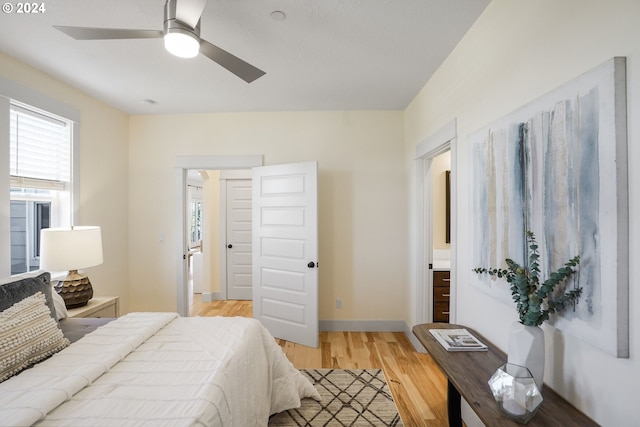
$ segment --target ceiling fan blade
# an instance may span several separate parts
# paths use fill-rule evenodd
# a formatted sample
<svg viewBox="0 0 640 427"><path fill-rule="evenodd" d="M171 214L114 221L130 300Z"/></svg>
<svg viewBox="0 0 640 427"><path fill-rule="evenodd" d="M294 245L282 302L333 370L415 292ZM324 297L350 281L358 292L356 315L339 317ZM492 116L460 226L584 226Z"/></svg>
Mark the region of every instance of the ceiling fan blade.
<svg viewBox="0 0 640 427"><path fill-rule="evenodd" d="M259 69L237 57L201 38L200 52L232 73L249 83L266 74L265 72Z"/></svg>
<svg viewBox="0 0 640 427"><path fill-rule="evenodd" d="M82 27L60 26L54 25L53 27L77 40L95 40L118 39L131 39L154 38L159 38L163 37L163 32L159 30L146 30L126 29L104 28Z"/></svg>
<svg viewBox="0 0 640 427"><path fill-rule="evenodd" d="M199 21L208 0L175 0L176 2L175 18L180 21L188 25L192 28L195 28Z"/></svg>

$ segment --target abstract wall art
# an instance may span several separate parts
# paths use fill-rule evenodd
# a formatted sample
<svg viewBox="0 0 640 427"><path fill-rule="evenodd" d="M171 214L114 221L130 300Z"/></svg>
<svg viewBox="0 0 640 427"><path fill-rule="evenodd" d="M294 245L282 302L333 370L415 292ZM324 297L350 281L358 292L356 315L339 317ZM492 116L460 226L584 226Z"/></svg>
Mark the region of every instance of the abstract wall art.
<svg viewBox="0 0 640 427"><path fill-rule="evenodd" d="M511 258L520 263L526 263L525 229L533 231L539 243L544 278L576 254L581 256L579 274L566 286L583 287L583 293L578 304L553 317L549 323L617 357L629 357L628 302L628 208L625 58L615 57L484 128L470 135L472 178L472 266L505 267L504 258ZM510 290L504 281L486 276L471 275L473 285L499 299L511 302Z"/></svg>

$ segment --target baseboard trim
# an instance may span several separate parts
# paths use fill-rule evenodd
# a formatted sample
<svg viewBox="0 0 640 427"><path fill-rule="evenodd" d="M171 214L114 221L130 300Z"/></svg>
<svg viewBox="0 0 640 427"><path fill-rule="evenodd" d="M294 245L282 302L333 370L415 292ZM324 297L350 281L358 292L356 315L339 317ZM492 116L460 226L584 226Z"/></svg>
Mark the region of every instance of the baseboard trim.
<svg viewBox="0 0 640 427"><path fill-rule="evenodd" d="M210 302L223 299L221 293L219 292L204 292L201 294L202 302Z"/></svg>
<svg viewBox="0 0 640 427"><path fill-rule="evenodd" d="M427 352L423 345L421 344L417 338L412 332L413 331L411 331L405 332L406 335L409 340L417 352L426 354Z"/></svg>
<svg viewBox="0 0 640 427"><path fill-rule="evenodd" d="M400 320L319 320L319 329L323 332L406 332L407 328L405 322Z"/></svg>

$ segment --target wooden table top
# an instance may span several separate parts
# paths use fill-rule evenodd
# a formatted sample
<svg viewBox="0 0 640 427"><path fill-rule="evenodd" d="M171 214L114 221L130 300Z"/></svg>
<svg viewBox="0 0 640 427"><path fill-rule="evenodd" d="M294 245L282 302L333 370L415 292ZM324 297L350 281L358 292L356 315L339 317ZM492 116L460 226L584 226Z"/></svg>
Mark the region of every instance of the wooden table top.
<svg viewBox="0 0 640 427"><path fill-rule="evenodd" d="M431 323L413 326L413 332L451 383L459 392L486 426L496 427L521 425L509 419L500 411L488 385L488 381L499 366L503 365L507 359L506 354L500 350L481 335L474 330L465 326L445 323ZM599 425L577 409L545 384L542 391L543 401L533 419L528 422L526 426L537 427L548 427L552 426L565 427L576 426L583 427ZM446 329L466 329L477 338L487 345L488 351L447 352L431 335L428 329Z"/></svg>

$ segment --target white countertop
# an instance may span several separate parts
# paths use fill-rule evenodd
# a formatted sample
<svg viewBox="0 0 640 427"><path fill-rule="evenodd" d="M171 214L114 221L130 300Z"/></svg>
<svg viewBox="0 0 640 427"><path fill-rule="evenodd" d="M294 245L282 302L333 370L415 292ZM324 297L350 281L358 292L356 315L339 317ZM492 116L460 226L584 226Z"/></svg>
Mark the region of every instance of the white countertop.
<svg viewBox="0 0 640 427"><path fill-rule="evenodd" d="M433 264L432 262L434 272L435 271L449 271L450 269L450 260L433 260Z"/></svg>

